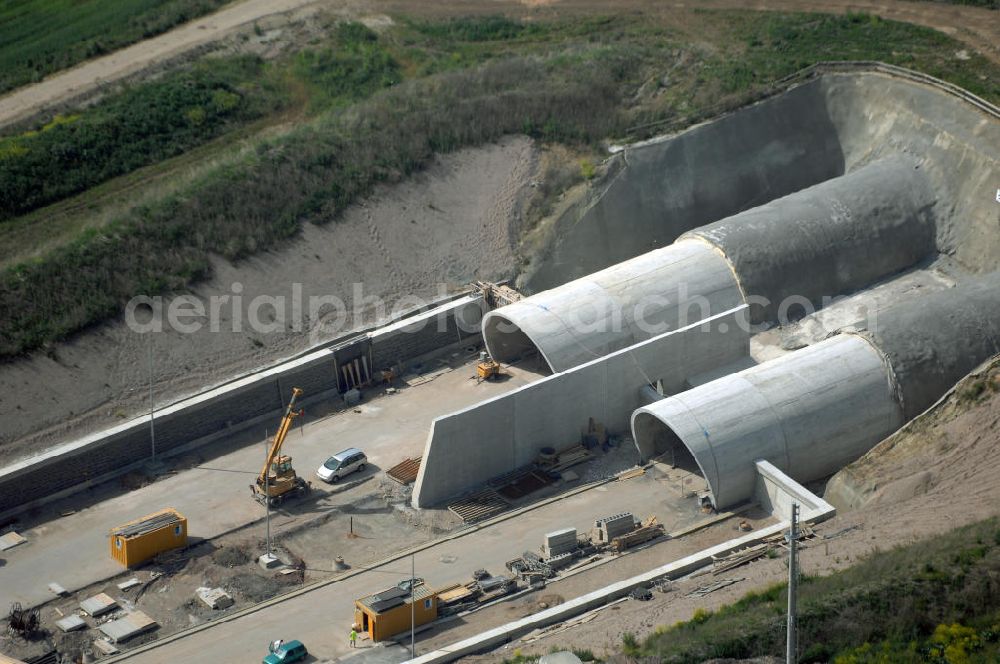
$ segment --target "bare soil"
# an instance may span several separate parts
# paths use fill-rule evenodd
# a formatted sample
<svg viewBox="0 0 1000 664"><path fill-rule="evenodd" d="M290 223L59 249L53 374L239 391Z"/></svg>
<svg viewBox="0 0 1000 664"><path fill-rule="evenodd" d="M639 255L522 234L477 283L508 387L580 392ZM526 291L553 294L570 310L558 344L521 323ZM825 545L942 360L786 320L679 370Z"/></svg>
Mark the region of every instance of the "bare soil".
<svg viewBox="0 0 1000 664"><path fill-rule="evenodd" d="M384 187L368 199L348 209L340 219L322 226L306 224L299 239L274 252L265 253L236 265L220 258L214 261L214 277L193 290L203 300L242 291L243 321L247 321L247 306L256 295L284 296L289 314L296 284L301 284L304 322L297 332L290 322L278 331L259 333L247 326L234 333L228 308L222 311L221 330L213 333L207 325L192 335L169 330L153 335L154 399L160 407L254 369L268 365L412 304L411 295L427 301L478 279L495 280L512 276L523 210L537 166L537 150L528 138L515 137L481 148L463 150L437 159L431 167L398 185ZM86 433L113 426L148 409L149 339L133 331L121 319L24 359L0 365L0 463L10 462ZM359 304L355 284L361 285L361 298L379 298L387 304L382 312L368 305L341 330L328 325L322 317L309 318L309 296L338 296L350 307Z"/></svg>

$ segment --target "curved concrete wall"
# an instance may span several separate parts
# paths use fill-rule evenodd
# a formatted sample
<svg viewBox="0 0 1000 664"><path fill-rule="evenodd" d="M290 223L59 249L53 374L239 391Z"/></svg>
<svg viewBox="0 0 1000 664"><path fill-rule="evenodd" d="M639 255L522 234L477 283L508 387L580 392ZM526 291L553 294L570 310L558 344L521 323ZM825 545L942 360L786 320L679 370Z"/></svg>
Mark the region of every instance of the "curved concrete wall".
<svg viewBox="0 0 1000 664"><path fill-rule="evenodd" d="M933 190L911 159L892 158L685 234L673 244L486 314L483 330L487 348L499 361L512 361L529 349L537 348L553 371L561 371L650 337L668 324L672 330L742 303L750 295L751 322L775 321L801 312L803 304L820 306L824 297L835 297L867 286L878 279L911 266L934 252Z"/></svg>
<svg viewBox="0 0 1000 664"><path fill-rule="evenodd" d="M488 313L483 322L484 339L492 356L502 362L512 361L528 350L537 348L554 372L560 372L670 330L674 330L743 304L743 299L731 269L721 253L698 239L689 239L643 255L553 290L538 294Z"/></svg>
<svg viewBox="0 0 1000 664"><path fill-rule="evenodd" d="M994 273L970 279L953 289L923 296L913 303L905 303L882 311L868 321L869 336L888 359L894 372L898 398L902 405L906 419L912 419L929 407L959 380L989 358L1000 353L1000 273Z"/></svg>
<svg viewBox="0 0 1000 664"><path fill-rule="evenodd" d="M764 458L802 483L831 474L860 455L904 423L903 415L891 389L888 370L880 354L865 339L852 335L839 335L803 350L695 388L637 410L632 417L633 435L644 460L682 444L691 452L709 484L714 506L721 509L748 500L753 495L756 475L754 461Z"/></svg>
<svg viewBox="0 0 1000 664"><path fill-rule="evenodd" d="M751 299L751 321L756 323L794 318L801 304L821 305L823 298L845 294L868 285L881 278L914 265L935 251L934 191L914 159L894 157L864 166L855 172L689 232L680 238L700 238L718 248L732 264L744 291Z"/></svg>
<svg viewBox="0 0 1000 664"><path fill-rule="evenodd" d="M590 187L588 198L576 204L556 220L555 239L544 256L534 261L518 283L524 292L535 293L550 289L646 252L669 245L683 232L845 173L844 158L833 119L829 116L827 100L808 84L791 90L780 98L765 101L667 138L630 146L612 158L605 184Z"/></svg>
<svg viewBox="0 0 1000 664"><path fill-rule="evenodd" d="M917 163L936 191L937 248L977 273L992 271L1000 254L996 192L1000 178L1000 122L981 108L931 85L877 72L824 73L777 96L671 137L632 146L612 159L605 183L592 185L588 197L557 218L549 249L518 278L523 292L539 292L672 242L684 232L858 169L874 161L901 155Z"/></svg>

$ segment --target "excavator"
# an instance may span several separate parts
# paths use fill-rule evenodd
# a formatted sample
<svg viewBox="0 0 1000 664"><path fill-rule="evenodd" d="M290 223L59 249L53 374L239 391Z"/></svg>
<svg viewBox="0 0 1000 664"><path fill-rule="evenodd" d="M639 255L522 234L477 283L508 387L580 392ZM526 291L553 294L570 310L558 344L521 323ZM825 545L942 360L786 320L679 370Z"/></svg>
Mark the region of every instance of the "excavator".
<svg viewBox="0 0 1000 664"><path fill-rule="evenodd" d="M292 391L292 395L277 432L269 449L266 461L257 479L255 485L251 485L252 495L262 505L266 502L273 506L280 504L287 498L304 496L310 489L309 483L298 476L292 466L292 457L279 453L295 418L303 414L303 410L295 410L295 402L303 393L302 389L295 387Z"/></svg>

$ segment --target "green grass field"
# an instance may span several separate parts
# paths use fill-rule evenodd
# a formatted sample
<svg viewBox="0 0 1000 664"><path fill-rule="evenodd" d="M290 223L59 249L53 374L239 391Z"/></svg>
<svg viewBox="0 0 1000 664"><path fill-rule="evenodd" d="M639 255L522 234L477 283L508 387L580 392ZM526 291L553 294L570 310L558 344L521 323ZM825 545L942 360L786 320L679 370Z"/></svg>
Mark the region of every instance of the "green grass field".
<svg viewBox="0 0 1000 664"><path fill-rule="evenodd" d="M215 10L231 0L7 0L0 4L0 93L41 79L51 73L166 31L179 24Z"/></svg>
<svg viewBox="0 0 1000 664"><path fill-rule="evenodd" d="M936 31L868 16L694 11L685 32L642 16L600 17L528 24L492 17L429 23L397 19L395 27L378 35L359 25L340 26L325 40L278 61L239 68L230 60L206 61L203 76L213 82L200 88L185 71L133 89L34 134L0 140L0 183L5 177L36 194L34 206L54 201L128 171L151 164L295 106L305 112L296 128L280 136L254 141L251 147L200 173L198 178L95 224L84 218L61 226L66 237L56 246L8 260L0 275L0 307L11 314L0 320L0 357L30 351L118 314L130 296L182 290L208 273L210 253L239 260L295 235L304 221L327 222L377 184L397 181L425 165L433 155L519 133L592 151L605 139L639 139L663 128L628 131L652 123L685 126L752 101L774 81L818 60L875 59L918 69L961 85L988 99L1000 102L1000 70L983 58L957 59L958 43ZM126 127L158 85L164 100L130 130L152 143L138 154L110 128ZM0 243L8 225L24 238L33 226L45 235L45 210L35 210L28 225L20 217L0 223ZM6 202L13 215L32 208L19 196ZM33 154L33 141L57 150L56 155ZM262 105L253 113L235 98Z"/></svg>

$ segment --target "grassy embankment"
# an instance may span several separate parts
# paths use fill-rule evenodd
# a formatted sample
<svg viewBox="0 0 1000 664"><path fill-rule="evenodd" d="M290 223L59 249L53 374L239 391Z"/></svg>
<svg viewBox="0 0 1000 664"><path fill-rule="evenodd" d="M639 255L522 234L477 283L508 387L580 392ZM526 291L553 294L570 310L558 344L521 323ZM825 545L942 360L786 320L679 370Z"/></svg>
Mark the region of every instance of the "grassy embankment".
<svg viewBox="0 0 1000 664"><path fill-rule="evenodd" d="M252 146L171 193L129 209L105 224L83 228L53 249L5 268L0 275L0 307L9 314L0 321L0 357L33 350L116 314L131 295L180 290L208 274L210 252L236 261L294 235L304 221L325 222L380 182L395 182L428 163L431 156L521 132L542 140L593 148L608 137L640 138L667 125L682 126L748 102L776 80L818 60L877 59L918 69L956 83L997 102L1000 98L1000 71L983 58L955 59L957 43L938 32L863 15L829 16L694 11L682 28L642 16L580 19L540 25L493 18L431 23L403 21L379 36L360 26L340 26L329 40L278 62L216 60L132 90L30 136L8 137L0 157L0 181L34 162L37 201L54 200L142 164L142 157L109 126L137 132L152 142L146 154L158 160L285 107L291 95L302 91L310 119L280 137L256 140ZM146 112L157 126L144 125L131 109L161 85L168 112ZM40 148L57 144L70 153L93 144L94 161L33 154L34 140ZM662 122L650 130L630 131L630 127Z"/></svg>
<svg viewBox="0 0 1000 664"><path fill-rule="evenodd" d="M49 74L164 32L182 23L215 10L232 0L50 0L11 0L0 4L0 93L40 80Z"/></svg>
<svg viewBox="0 0 1000 664"><path fill-rule="evenodd" d="M832 662L839 664L993 663L1000 660L1000 521L994 518L917 543L874 554L847 569L827 576L803 578L800 587L798 628L800 645L800 662ZM787 584L778 584L759 592L751 592L735 603L714 612L697 610L691 620L659 629L641 642L628 633L623 638L623 654L635 658L652 658L663 663L700 662L712 658L743 658L784 655Z"/></svg>

